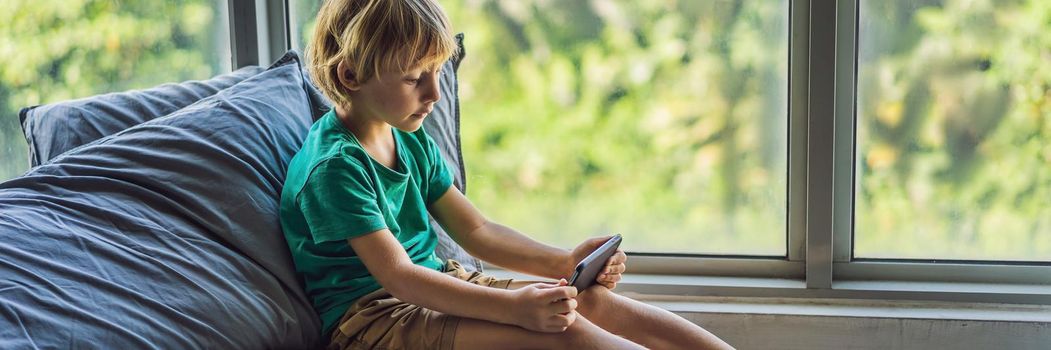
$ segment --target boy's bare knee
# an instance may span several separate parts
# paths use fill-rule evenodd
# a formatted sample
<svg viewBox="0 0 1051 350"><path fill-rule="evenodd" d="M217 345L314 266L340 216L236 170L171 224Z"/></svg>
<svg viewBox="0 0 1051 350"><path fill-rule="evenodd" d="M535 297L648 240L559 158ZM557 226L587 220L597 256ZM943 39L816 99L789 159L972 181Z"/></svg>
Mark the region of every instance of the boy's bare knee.
<svg viewBox="0 0 1051 350"><path fill-rule="evenodd" d="M603 329L582 316L579 316L575 322L563 333L564 342L552 348L576 349L644 349L639 345Z"/></svg>
<svg viewBox="0 0 1051 350"><path fill-rule="evenodd" d="M582 316L578 315L576 321L562 333L565 343L557 347L568 349L593 349L600 343L597 341L601 336L603 331L591 322Z"/></svg>
<svg viewBox="0 0 1051 350"><path fill-rule="evenodd" d="M582 313L589 315L589 317L595 317L594 312L604 305L609 305L609 300L615 297L615 294L607 288L601 285L595 285L585 290L583 293L578 294L577 298L578 304L577 310Z"/></svg>

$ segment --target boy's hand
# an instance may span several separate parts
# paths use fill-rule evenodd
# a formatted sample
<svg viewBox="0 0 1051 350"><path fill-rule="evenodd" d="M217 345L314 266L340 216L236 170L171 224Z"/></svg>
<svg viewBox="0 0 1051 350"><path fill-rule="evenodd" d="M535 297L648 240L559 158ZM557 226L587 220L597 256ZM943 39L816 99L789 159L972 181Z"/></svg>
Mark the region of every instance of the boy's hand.
<svg viewBox="0 0 1051 350"><path fill-rule="evenodd" d="M600 284L612 290L621 279L622 273L626 271L626 255L623 250L618 248L615 254L610 257L606 262L605 266L596 278L596 283ZM589 238L572 250L571 254L574 266L569 267L571 275L573 267L604 243L609 240L612 236Z"/></svg>
<svg viewBox="0 0 1051 350"><path fill-rule="evenodd" d="M575 298L577 294L576 288L567 286L568 282L562 278L557 284L547 283L536 283L517 289L513 291L515 304L512 308L513 323L529 330L554 333L565 331L576 319L577 315L575 311L577 304Z"/></svg>
<svg viewBox="0 0 1051 350"><path fill-rule="evenodd" d="M622 278L622 273L626 271L626 255L623 250L618 248L615 254L607 260L604 270L596 277L596 282L606 287L611 290L615 289L617 284Z"/></svg>

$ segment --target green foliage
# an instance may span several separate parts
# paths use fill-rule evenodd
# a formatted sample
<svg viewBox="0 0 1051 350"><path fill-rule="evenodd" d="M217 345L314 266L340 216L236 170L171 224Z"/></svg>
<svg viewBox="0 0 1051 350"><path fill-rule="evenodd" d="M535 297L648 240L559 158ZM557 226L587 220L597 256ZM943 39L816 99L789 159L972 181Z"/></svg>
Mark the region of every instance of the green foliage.
<svg viewBox="0 0 1051 350"><path fill-rule="evenodd" d="M626 246L632 250L785 255L786 164L787 2L767 1L701 2L693 1L511 1L465 1L443 3L458 31L467 32L467 58L461 69L462 127L470 197L486 214L548 242L570 247L589 236L614 232L627 234Z"/></svg>
<svg viewBox="0 0 1051 350"><path fill-rule="evenodd" d="M0 57L4 57L4 64L0 66L0 158L0 179L7 179L23 173L28 168L27 149L18 122L17 112L22 107L94 95L100 93L150 87L159 83L207 78L217 73L230 70L226 22L220 20L220 5L225 6L225 1L205 0L155 1L76 0L56 1L5 0L4 11L0 12Z"/></svg>
<svg viewBox="0 0 1051 350"><path fill-rule="evenodd" d="M860 171L857 203L856 252L859 256L880 257L1030 260L1051 260L1051 158L1051 68L1048 64L1051 53L1051 4L1045 1L1012 1L966 0L929 1L903 9L886 1L862 1L860 35L858 163Z"/></svg>

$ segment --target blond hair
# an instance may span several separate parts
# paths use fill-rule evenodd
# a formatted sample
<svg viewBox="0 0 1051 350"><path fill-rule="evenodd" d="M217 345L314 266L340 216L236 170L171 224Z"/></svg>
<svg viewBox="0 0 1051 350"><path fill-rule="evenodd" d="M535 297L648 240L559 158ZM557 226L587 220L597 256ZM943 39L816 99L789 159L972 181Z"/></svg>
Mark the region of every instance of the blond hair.
<svg viewBox="0 0 1051 350"><path fill-rule="evenodd" d="M319 11L313 35L306 48L309 74L319 89L337 105L350 106L349 91L339 80L339 65L342 61L354 72L356 80L363 83L378 75L381 69L404 72L420 68L434 70L455 53L458 47L452 35L448 19L438 4L433 0L326 0Z"/></svg>

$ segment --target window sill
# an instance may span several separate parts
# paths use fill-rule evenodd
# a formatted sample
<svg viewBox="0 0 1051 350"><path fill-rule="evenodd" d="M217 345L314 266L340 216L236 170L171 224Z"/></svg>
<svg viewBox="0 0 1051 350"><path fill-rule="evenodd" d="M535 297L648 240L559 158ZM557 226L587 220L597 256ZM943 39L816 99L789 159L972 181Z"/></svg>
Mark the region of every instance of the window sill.
<svg viewBox="0 0 1051 350"><path fill-rule="evenodd" d="M791 315L912 319L965 320L1051 323L1051 286L1042 285L961 283L898 281L834 281L832 289L807 289L803 280L764 278L626 274L617 289L617 293L679 313L701 313ZM538 278L505 270L487 269L485 273L503 278L534 280Z"/></svg>

